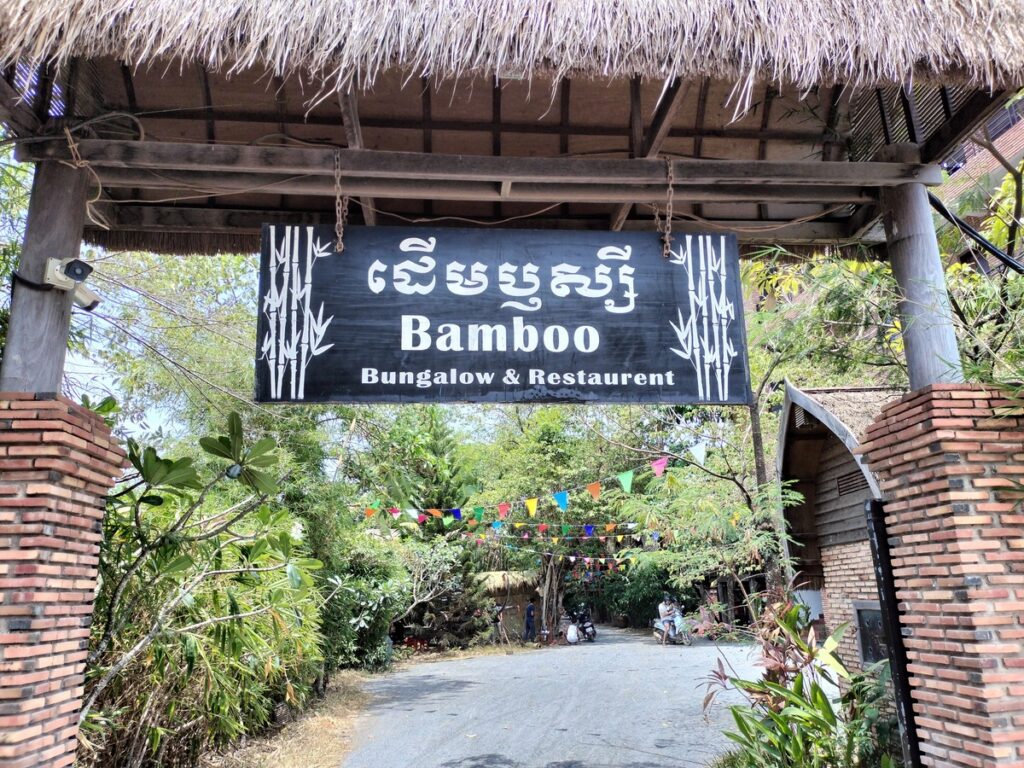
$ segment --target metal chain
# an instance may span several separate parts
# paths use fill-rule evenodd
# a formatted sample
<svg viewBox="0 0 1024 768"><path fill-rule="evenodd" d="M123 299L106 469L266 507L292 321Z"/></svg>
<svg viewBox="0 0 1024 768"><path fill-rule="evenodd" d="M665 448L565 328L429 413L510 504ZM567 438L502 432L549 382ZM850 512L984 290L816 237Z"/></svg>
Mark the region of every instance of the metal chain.
<svg viewBox="0 0 1024 768"><path fill-rule="evenodd" d="M334 157L334 177L336 220L335 226L336 244L335 248L338 253L344 252L344 230L347 223L348 215L349 197L342 192L341 156L339 150L335 150Z"/></svg>
<svg viewBox="0 0 1024 768"><path fill-rule="evenodd" d="M672 227L674 192L674 172L672 158L666 156L666 172L667 182L666 205L664 224L661 229L663 244L663 257L668 260L671 256L672 236Z"/></svg>

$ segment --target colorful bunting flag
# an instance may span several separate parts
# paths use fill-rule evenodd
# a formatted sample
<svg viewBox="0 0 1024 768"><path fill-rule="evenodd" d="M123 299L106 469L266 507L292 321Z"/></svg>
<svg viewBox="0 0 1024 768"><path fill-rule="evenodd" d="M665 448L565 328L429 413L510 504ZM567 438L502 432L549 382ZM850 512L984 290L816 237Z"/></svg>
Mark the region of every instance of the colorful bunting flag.
<svg viewBox="0 0 1024 768"><path fill-rule="evenodd" d="M502 526L502 522L500 521L494 521L492 524L492 528L496 530L500 529Z"/></svg>
<svg viewBox="0 0 1024 768"><path fill-rule="evenodd" d="M374 515L376 511L371 507L367 507L364 512L365 517L369 518L373 516L375 516Z"/></svg>
<svg viewBox="0 0 1024 768"><path fill-rule="evenodd" d="M585 526L585 535L588 537L593 536L594 526L589 524Z"/></svg>
<svg viewBox="0 0 1024 768"><path fill-rule="evenodd" d="M619 543L621 543L624 537L622 534L616 536L616 541Z"/></svg>
<svg viewBox="0 0 1024 768"><path fill-rule="evenodd" d="M425 522L428 518L425 514L420 513L417 517L417 523L421 524Z"/></svg>
<svg viewBox="0 0 1024 768"><path fill-rule="evenodd" d="M549 526L545 523L541 523L538 527L538 532L540 533L544 533L548 530Z"/></svg>
<svg viewBox="0 0 1024 768"><path fill-rule="evenodd" d="M395 507L391 507L389 511L392 517L396 519L401 515L401 513L399 509Z"/></svg>
<svg viewBox="0 0 1024 768"><path fill-rule="evenodd" d="M571 527L569 524L562 524L561 527L561 533L564 535L562 536L566 536L570 533Z"/></svg>
<svg viewBox="0 0 1024 768"><path fill-rule="evenodd" d="M440 509L432 508L428 510L429 514L434 517L442 517L443 515Z"/></svg>
<svg viewBox="0 0 1024 768"><path fill-rule="evenodd" d="M451 510L452 517L456 520L462 520L462 514L461 509L457 508Z"/></svg>
<svg viewBox="0 0 1024 768"><path fill-rule="evenodd" d="M499 515L499 519L504 519L507 515L511 507L511 504L507 502L503 502L498 505Z"/></svg>
<svg viewBox="0 0 1024 768"><path fill-rule="evenodd" d="M616 528L616 524L614 523L609 523L605 525L605 531L610 532L614 531Z"/></svg>
<svg viewBox="0 0 1024 768"><path fill-rule="evenodd" d="M617 475L618 480L623 489L627 493L631 493L631 491L634 474L634 470L628 470Z"/></svg>
<svg viewBox="0 0 1024 768"><path fill-rule="evenodd" d="M660 477L665 471L669 461L668 457L662 457L652 461L651 460L650 465L656 477Z"/></svg>
<svg viewBox="0 0 1024 768"><path fill-rule="evenodd" d="M478 507L480 506L474 508L474 517L477 522L482 522L485 512L484 507Z"/></svg>
<svg viewBox="0 0 1024 768"><path fill-rule="evenodd" d="M702 441L690 448L690 454L696 464L703 465L706 459L707 445Z"/></svg>
<svg viewBox="0 0 1024 768"><path fill-rule="evenodd" d="M658 531L652 531L651 533L651 537L652 541L656 542L660 539L660 535Z"/></svg>
<svg viewBox="0 0 1024 768"><path fill-rule="evenodd" d="M601 482L594 482L587 485L587 490L595 501L597 501L601 494Z"/></svg>
<svg viewBox="0 0 1024 768"><path fill-rule="evenodd" d="M378 499L373 502L370 506L376 511L380 510L382 506L382 501Z"/></svg>
<svg viewBox="0 0 1024 768"><path fill-rule="evenodd" d="M567 509L569 501L568 495L569 497L568 491L562 490L552 495L558 507L563 511Z"/></svg>
<svg viewBox="0 0 1024 768"><path fill-rule="evenodd" d="M538 498L529 498L524 501L530 518L534 517L536 515L536 511L538 502Z"/></svg>

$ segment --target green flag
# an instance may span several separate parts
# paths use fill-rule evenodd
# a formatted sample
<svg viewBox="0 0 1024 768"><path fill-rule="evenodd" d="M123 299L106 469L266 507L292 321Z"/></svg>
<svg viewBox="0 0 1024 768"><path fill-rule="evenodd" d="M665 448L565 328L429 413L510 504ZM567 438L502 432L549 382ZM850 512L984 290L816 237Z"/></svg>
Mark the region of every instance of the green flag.
<svg viewBox="0 0 1024 768"><path fill-rule="evenodd" d="M631 493L631 491L634 474L633 469L619 474L618 474L617 478L623 489L626 493Z"/></svg>

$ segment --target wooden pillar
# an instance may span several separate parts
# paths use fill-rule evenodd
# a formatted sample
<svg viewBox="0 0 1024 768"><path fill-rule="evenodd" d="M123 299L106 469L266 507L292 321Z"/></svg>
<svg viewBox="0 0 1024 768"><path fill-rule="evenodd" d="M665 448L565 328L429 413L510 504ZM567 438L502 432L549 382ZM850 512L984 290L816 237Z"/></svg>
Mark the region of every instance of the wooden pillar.
<svg viewBox="0 0 1024 768"><path fill-rule="evenodd" d="M915 391L932 384L963 382L963 374L944 274L926 189L922 183L908 183L901 186L882 188L881 199L890 261L901 296L899 304L903 338L911 389ZM878 159L888 161L918 161L916 145L892 145L883 149Z"/></svg>
<svg viewBox="0 0 1024 768"><path fill-rule="evenodd" d="M13 292L9 328L0 371L0 392L60 393L68 337L72 300L70 292L58 290L40 290L16 281ZM27 225L17 272L28 281L42 283L48 258L66 259L78 257L82 237L90 180L87 172L56 161L37 162L30 200Z"/></svg>

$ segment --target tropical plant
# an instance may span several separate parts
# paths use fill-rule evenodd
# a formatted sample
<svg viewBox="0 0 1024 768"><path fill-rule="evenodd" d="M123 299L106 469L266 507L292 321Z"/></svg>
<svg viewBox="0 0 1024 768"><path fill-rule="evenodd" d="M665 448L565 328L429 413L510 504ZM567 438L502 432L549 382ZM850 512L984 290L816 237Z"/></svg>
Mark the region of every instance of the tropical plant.
<svg viewBox="0 0 1024 768"><path fill-rule="evenodd" d="M277 463L274 440L246 441L238 414L230 414L226 434L201 438L202 448L213 458L208 466L199 466L192 457L164 458L153 448L127 443L131 471L108 501L99 564L100 582L88 657L85 696L80 715L83 763L109 766L192 765L206 745L236 737L270 722L276 705L300 705L318 669L318 597L311 575L321 564L306 556L292 534L293 520L276 502L277 485L268 470Z"/></svg>

